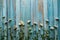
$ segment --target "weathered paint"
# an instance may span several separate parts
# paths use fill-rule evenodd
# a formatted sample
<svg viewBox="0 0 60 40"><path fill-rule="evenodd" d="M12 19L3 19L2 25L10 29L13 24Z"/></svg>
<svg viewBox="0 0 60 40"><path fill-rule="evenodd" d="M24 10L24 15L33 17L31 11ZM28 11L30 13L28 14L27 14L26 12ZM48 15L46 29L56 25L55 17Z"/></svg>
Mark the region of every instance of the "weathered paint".
<svg viewBox="0 0 60 40"><path fill-rule="evenodd" d="M18 36L22 36L20 34L21 30L20 26L21 27L21 24L20 23L24 24L24 27L21 28L23 28L25 29L21 31L24 31L24 38L23 36L24 40L28 40L26 39L31 40L45 40L43 39L47 40L51 39L55 40L59 40L60 38L60 30L59 32L60 27L59 27L60 25L59 26L60 22L60 10L59 6L60 8L59 0L3 0L3 2L0 0L0 28L2 28L2 32L1 30L0 33L0 40L3 39L3 38L1 38L2 35L3 37L3 33L5 36L4 37L4 40L18 40L21 38ZM31 22L31 24L26 23L30 20ZM50 27L51 29L53 26L54 30L51 31ZM47 33L47 31L49 35L48 36L50 37L46 37ZM29 29L30 27L31 29L30 30L32 31L28 31ZM30 36L28 39L29 34ZM58 28L54 28L57 27L58 27ZM3 7L2 5L3 3ZM7 26L6 24L7 22ZM31 34L29 33L31 32Z"/></svg>

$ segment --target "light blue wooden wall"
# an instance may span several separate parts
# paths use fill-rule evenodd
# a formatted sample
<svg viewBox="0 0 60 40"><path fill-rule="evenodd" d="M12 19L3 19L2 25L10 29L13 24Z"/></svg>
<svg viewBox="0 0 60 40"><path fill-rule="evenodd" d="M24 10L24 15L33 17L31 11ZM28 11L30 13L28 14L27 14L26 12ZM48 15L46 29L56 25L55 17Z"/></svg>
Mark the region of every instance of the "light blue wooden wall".
<svg viewBox="0 0 60 40"><path fill-rule="evenodd" d="M44 30L49 30L51 32L49 33L50 36L48 36L54 40L54 39L57 40L56 38L58 37L58 40L60 39L60 32L59 29L60 29L59 25L60 26L59 24L60 24L60 4L59 4L59 0L3 0L3 1L0 0L0 27L2 27L2 30L0 34L0 39L1 39L1 34L3 35L4 34L5 36L4 38L5 40L10 40L11 38L10 38L10 31L9 28L13 28L11 29L11 32L14 32L12 33L13 34L13 40L15 40L15 39L19 40L19 34L18 34L20 32L19 24L22 21L24 22L25 27L24 27L25 29L24 29L25 32L24 32L25 33L25 36L28 36L27 33L28 30L27 30L28 28L27 28L27 22L28 20L31 20L31 25L33 25L35 21L35 23L37 23L37 25L36 28L35 28L38 33L39 26L40 24L43 24L43 28ZM55 29L51 31L50 29L52 26L53 28L56 26L59 28L55 30ZM16 26L17 27L17 31L16 34L15 34L15 31L14 31L14 26ZM46 34L46 32L43 32L43 30L41 29L41 34ZM5 30L5 32L7 35L4 34L2 31ZM5 25L6 21L8 23L7 26ZM39 40L43 40L41 38L38 38ZM14 35L16 35L16 38L14 38ZM33 38L35 34L33 34ZM11 22L8 21L11 20ZM48 24L47 24L47 21L48 21ZM56 35L58 35L57 37ZM57 20L59 20L57 21ZM56 32L58 32L56 33ZM45 38L45 39L47 39ZM5 17L5 18L4 17ZM4 18L4 19L3 18ZM33 30L32 30L33 31ZM7 36L7 37L6 37ZM7 38L8 38L8 39ZM32 40L32 39L31 40Z"/></svg>

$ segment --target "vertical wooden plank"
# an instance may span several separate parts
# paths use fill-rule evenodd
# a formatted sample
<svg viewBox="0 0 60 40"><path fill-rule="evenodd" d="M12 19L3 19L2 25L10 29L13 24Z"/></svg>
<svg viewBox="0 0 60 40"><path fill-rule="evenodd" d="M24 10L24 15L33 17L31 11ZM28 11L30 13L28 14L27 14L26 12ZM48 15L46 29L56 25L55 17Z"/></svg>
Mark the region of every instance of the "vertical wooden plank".
<svg viewBox="0 0 60 40"><path fill-rule="evenodd" d="M3 23L5 27L4 28L4 33L5 37L4 35L4 40L8 40L7 31L7 24L4 23L7 23L7 17L6 19L7 15L6 16L7 12L7 0L4 0L3 3L3 14L2 19L4 22ZM3 18L4 18L4 19L3 20Z"/></svg>
<svg viewBox="0 0 60 40"><path fill-rule="evenodd" d="M59 31L60 27L60 24L59 26L60 22L60 1L59 3L60 0L57 0L58 5L57 3L58 7L58 16L59 18L58 27L59 25L58 30L58 40L60 40L60 29Z"/></svg>
<svg viewBox="0 0 60 40"><path fill-rule="evenodd" d="M19 40L19 25L18 27L20 20L20 12L21 14L20 10L21 12L20 7L20 1L22 0L16 0L16 23L17 31L17 35L16 33L17 40Z"/></svg>
<svg viewBox="0 0 60 40"><path fill-rule="evenodd" d="M45 27L44 31L44 35L47 35L46 31L47 33L49 29L49 21L48 17L49 19L48 14L48 0L43 0L44 2L44 29ZM48 40L49 40L49 36L48 38L47 36L43 39ZM47 38L46 39L46 37L47 37Z"/></svg>
<svg viewBox="0 0 60 40"><path fill-rule="evenodd" d="M45 0L43 1L44 7L44 26L46 30L46 21L48 12L47 11L47 0Z"/></svg>
<svg viewBox="0 0 60 40"><path fill-rule="evenodd" d="M58 16L58 9L57 0L53 0L53 4L54 12L54 21L55 33L55 40L58 40L58 29L57 31L58 27L58 21L59 23L58 19L59 21Z"/></svg>
<svg viewBox="0 0 60 40"><path fill-rule="evenodd" d="M31 20L31 11L30 4L30 0L25 0L24 3L25 3L24 6L25 10L25 14L24 19L26 19L25 22L26 23L25 26L25 30L26 32L25 33L27 37L27 30L28 32L27 27L27 21L30 20Z"/></svg>
<svg viewBox="0 0 60 40"><path fill-rule="evenodd" d="M11 2L10 4L11 0L7 0L7 10L8 10L7 14L8 26L8 40L11 40L12 35L11 37L10 33L11 35L11 22L8 21L12 20L11 17L11 13L10 9L11 11L10 5L11 7Z"/></svg>
<svg viewBox="0 0 60 40"><path fill-rule="evenodd" d="M10 16L12 20L12 28L14 25L14 14L15 16L14 9L13 2L14 1L10 0L10 15L12 16Z"/></svg>
<svg viewBox="0 0 60 40"><path fill-rule="evenodd" d="M54 26L53 28L54 24L54 19L53 8L53 1L52 0L48 0L48 11L49 15L48 13L49 19L49 25L51 30L50 31L50 39L53 39L54 40ZM52 31L52 29L53 29L53 30ZM53 36L52 37L52 35L53 35Z"/></svg>
<svg viewBox="0 0 60 40"><path fill-rule="evenodd" d="M4 1L0 0L0 40L2 39L2 29L3 31L2 26L2 19L3 7L3 2Z"/></svg>
<svg viewBox="0 0 60 40"><path fill-rule="evenodd" d="M38 11L36 13L37 17L36 18L38 19L36 19L38 22L38 31L40 27L40 30L40 36L38 35L39 36L39 40L43 40L41 36L42 35L43 35L43 31L44 25L41 29L40 26L41 27L40 25L42 24L43 26L44 20L44 9L43 11L44 7L43 6L44 2L43 1L45 0L38 0L38 2L36 6L37 7L36 11Z"/></svg>

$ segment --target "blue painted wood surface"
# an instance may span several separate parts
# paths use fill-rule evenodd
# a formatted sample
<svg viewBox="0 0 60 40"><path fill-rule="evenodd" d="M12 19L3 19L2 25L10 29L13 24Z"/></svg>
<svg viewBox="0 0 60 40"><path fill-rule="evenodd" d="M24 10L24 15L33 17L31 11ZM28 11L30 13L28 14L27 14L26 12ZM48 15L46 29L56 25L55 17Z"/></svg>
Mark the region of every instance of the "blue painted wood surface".
<svg viewBox="0 0 60 40"><path fill-rule="evenodd" d="M60 38L60 30L59 32L60 26L59 28L60 24L60 7L59 0L4 0L2 1L0 0L0 40L2 39L5 40L18 40L22 39L18 36L22 36L20 34L21 31L20 28L22 24L24 26L21 28L24 28L23 32L24 30L24 40L29 40L27 39L32 40L43 40L43 39L47 40L51 39L49 40L59 40ZM32 31L27 31L29 30L28 27L32 29L29 29ZM28 25L29 22L27 21L31 21L30 25L29 23ZM48 31L48 37L46 36L47 34ZM27 37L30 35L30 38ZM31 32L31 34L28 33Z"/></svg>

